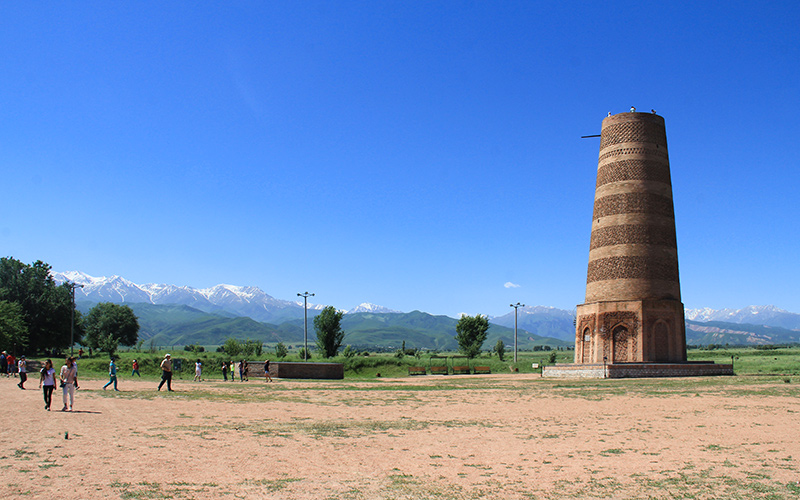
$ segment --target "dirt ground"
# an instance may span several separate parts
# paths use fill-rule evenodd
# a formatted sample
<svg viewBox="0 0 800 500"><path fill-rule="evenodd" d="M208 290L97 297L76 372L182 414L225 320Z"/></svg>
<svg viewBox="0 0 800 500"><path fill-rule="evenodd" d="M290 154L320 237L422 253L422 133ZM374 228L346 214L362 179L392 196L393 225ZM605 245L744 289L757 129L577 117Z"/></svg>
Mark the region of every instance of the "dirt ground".
<svg viewBox="0 0 800 500"><path fill-rule="evenodd" d="M156 392L156 381L120 379L120 392L102 391L103 380L83 380L72 412L61 412L61 393L57 388L52 411L46 412L37 380L29 380L25 392L16 388L17 379L0 378L5 424L0 431L0 468L5 498L99 499L104 498L404 499L537 498L800 498L800 383L779 381L708 379L573 382L544 380L532 375L509 374L344 381L253 380L243 383L175 381L175 393Z"/></svg>

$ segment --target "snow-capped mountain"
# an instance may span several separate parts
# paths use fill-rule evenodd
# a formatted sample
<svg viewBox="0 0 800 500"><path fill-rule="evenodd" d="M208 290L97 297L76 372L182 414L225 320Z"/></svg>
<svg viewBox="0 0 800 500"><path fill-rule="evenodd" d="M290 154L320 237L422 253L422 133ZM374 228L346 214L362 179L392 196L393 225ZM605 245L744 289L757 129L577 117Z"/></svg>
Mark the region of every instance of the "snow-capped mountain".
<svg viewBox="0 0 800 500"><path fill-rule="evenodd" d="M749 306L742 309L726 309L716 310L708 308L696 309L685 309L685 316L687 320L703 322L716 321L732 323L763 325L791 329L795 330L800 329L800 314L790 312L771 305L763 306Z"/></svg>
<svg viewBox="0 0 800 500"><path fill-rule="evenodd" d="M401 313L401 311L394 310L381 306L365 302L350 310L346 312L346 314L361 313Z"/></svg>
<svg viewBox="0 0 800 500"><path fill-rule="evenodd" d="M84 286L75 290L76 300L84 299L97 302L168 304L186 305L205 312L224 313L236 316L247 316L258 321L273 323L278 323L303 317L303 303L276 299L256 287L238 286L222 284L203 289L165 284L137 284L118 276L106 277L94 277L81 272L71 271L53 273L54 280L58 283L69 281ZM308 304L311 312L322 310L326 306L317 304Z"/></svg>

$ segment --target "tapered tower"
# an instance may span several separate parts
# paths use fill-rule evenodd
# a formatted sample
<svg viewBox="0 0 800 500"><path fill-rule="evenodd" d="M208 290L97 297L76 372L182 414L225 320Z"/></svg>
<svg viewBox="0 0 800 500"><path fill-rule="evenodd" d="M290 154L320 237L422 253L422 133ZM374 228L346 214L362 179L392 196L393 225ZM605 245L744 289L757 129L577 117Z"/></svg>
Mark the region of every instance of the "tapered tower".
<svg viewBox="0 0 800 500"><path fill-rule="evenodd" d="M669 160L664 119L654 113L631 112L608 116L603 120L590 244L585 303L577 306L575 363L686 362L684 309L681 301L675 223Z"/></svg>

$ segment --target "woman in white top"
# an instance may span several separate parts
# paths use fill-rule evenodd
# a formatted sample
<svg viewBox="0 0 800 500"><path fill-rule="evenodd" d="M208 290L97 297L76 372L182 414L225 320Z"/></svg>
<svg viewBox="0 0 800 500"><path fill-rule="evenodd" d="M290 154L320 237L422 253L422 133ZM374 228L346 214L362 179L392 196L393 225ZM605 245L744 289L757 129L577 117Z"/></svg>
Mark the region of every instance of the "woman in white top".
<svg viewBox="0 0 800 500"><path fill-rule="evenodd" d="M62 397L64 405L61 411L72 411L74 400L74 394L75 390L78 386L77 373L77 368L73 357L67 357L65 364L61 369L60 378L62 386Z"/></svg>
<svg viewBox="0 0 800 500"><path fill-rule="evenodd" d="M202 364L200 359L197 359L196 364L196 369L195 374L194 381L202 381L201 376L201 370Z"/></svg>
<svg viewBox="0 0 800 500"><path fill-rule="evenodd" d="M50 411L52 396L53 390L54 392L56 382L55 371L51 359L47 359L43 369L42 367L39 387L43 390L45 405L45 410Z"/></svg>

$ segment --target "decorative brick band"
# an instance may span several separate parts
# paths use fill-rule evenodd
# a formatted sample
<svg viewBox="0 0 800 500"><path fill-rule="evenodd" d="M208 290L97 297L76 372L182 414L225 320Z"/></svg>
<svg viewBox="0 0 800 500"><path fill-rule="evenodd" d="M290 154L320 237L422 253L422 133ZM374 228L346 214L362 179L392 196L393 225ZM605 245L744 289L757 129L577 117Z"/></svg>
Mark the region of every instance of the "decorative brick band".
<svg viewBox="0 0 800 500"><path fill-rule="evenodd" d="M674 219L674 211L672 199L657 194L649 193L634 192L630 193L615 194L603 197L596 200L594 206L594 218L623 214L634 213L645 213L667 217Z"/></svg>
<svg viewBox="0 0 800 500"><path fill-rule="evenodd" d="M660 262L648 257L636 256L615 256L590 261L588 265L587 284L604 280L627 279L659 280L677 283L679 279L677 261L667 262Z"/></svg>
<svg viewBox="0 0 800 500"><path fill-rule="evenodd" d="M630 121L607 126L601 130L601 150L612 145L616 144L632 142L656 144L661 147L667 148L665 128L661 124L642 121Z"/></svg>
<svg viewBox="0 0 800 500"><path fill-rule="evenodd" d="M625 160L619 160L609 164L604 165L598 169L596 188L609 183L632 180L652 181L665 183L671 185L669 164L654 160L636 159L629 159Z"/></svg>
<svg viewBox="0 0 800 500"><path fill-rule="evenodd" d="M665 246L671 248L676 248L676 236L674 230L658 226L648 225L617 225L615 226L602 227L592 231L590 246L591 250L607 246L626 244L640 244Z"/></svg>
<svg viewBox="0 0 800 500"><path fill-rule="evenodd" d="M641 147L630 147L628 148L619 148L600 154L599 159L599 163L609 158L614 158L627 155L642 155L659 157L668 160L668 154L666 150L653 149Z"/></svg>

